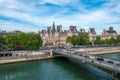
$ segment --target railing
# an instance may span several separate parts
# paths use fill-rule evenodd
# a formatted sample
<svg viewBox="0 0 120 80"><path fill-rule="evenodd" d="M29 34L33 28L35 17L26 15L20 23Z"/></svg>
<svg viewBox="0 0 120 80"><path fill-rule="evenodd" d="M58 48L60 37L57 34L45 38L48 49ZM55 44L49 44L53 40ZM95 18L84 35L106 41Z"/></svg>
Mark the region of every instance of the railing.
<svg viewBox="0 0 120 80"><path fill-rule="evenodd" d="M105 58L104 59L103 57L104 61L97 60L97 56L89 55L90 54L85 54L85 52L76 52L70 51L63 49L58 49L53 51L58 52L58 54L61 54L66 56L69 57L78 58L76 59L84 60L86 62L91 63L103 68L113 71L120 73L120 65L116 65L119 64L120 64L120 61L113 60ZM112 61L114 63L109 63L108 61Z"/></svg>

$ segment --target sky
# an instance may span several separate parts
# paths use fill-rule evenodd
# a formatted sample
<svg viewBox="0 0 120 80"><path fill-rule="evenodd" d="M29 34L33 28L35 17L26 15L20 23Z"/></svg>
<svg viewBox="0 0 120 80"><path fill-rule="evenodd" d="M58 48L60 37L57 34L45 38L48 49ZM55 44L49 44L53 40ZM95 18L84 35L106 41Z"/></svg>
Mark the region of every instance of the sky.
<svg viewBox="0 0 120 80"><path fill-rule="evenodd" d="M49 26L52 26L54 20L56 25L60 25L61 24L63 29L66 30L64 29L68 30L70 25L74 25L77 26L77 29L83 28L86 29L87 32L89 28L95 28L97 34L101 34L101 33L103 29L108 29L112 25L119 35L120 33L120 0L0 0L0 30L4 30L8 31L19 30L25 32L37 32L40 30L45 29Z"/></svg>

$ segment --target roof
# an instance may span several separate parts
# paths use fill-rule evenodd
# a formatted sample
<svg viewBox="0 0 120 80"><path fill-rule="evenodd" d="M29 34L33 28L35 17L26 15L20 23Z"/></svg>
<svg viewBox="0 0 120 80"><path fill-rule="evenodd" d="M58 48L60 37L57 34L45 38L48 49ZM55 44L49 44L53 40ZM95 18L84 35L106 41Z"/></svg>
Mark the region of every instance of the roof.
<svg viewBox="0 0 120 80"><path fill-rule="evenodd" d="M108 30L105 32L112 33L118 33L114 30Z"/></svg>
<svg viewBox="0 0 120 80"><path fill-rule="evenodd" d="M95 34L96 33L94 29L95 28L90 28L89 32L90 30L90 33L94 33Z"/></svg>

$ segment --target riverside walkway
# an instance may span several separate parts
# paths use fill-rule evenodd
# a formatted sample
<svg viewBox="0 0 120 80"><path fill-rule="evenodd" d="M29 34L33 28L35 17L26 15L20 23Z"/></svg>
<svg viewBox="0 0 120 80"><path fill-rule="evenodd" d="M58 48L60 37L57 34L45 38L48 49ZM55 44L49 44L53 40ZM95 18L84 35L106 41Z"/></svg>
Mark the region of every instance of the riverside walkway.
<svg viewBox="0 0 120 80"><path fill-rule="evenodd" d="M82 62L85 63L85 62L90 63L96 65L101 68L111 71L113 76L118 76L116 77L120 76L120 61L113 60L101 57L95 56L88 54L87 54L84 52L76 52L64 49L56 49L54 50L53 51L53 56L56 57L66 57L70 59L70 58L77 59L77 60Z"/></svg>

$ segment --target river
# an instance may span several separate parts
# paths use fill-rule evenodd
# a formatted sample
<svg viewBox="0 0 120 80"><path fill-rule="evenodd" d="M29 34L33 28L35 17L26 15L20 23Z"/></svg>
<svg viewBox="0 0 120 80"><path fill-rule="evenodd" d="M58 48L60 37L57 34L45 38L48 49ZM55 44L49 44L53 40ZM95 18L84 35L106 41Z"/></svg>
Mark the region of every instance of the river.
<svg viewBox="0 0 120 80"><path fill-rule="evenodd" d="M16 63L0 65L0 80L114 80L116 79L111 76L111 75L104 71L92 65L84 63L80 65L73 63L66 59L50 59L46 60L42 60L26 62ZM112 54L100 55L108 58L110 58L120 60L120 55L119 53L117 54Z"/></svg>

